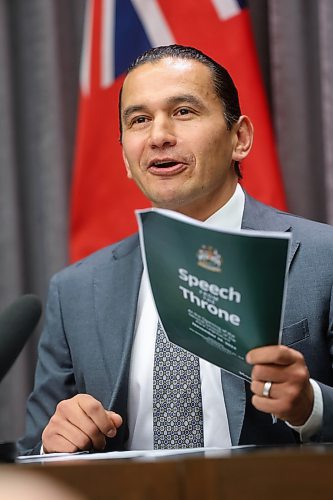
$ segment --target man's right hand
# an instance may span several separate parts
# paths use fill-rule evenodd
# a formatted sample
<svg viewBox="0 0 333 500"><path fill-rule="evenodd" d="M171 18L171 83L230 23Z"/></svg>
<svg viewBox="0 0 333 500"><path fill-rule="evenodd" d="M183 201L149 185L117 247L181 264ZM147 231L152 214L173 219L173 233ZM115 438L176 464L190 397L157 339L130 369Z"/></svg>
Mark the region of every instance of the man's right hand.
<svg viewBox="0 0 333 500"><path fill-rule="evenodd" d="M106 437L114 437L122 423L122 417L114 412L105 410L100 402L91 396L86 394L79 394L70 399L61 401L57 406L54 414L45 428L42 435L42 441L44 453L61 452L66 452L70 453L82 450L88 450L93 449L102 451L105 447L106 443Z"/></svg>

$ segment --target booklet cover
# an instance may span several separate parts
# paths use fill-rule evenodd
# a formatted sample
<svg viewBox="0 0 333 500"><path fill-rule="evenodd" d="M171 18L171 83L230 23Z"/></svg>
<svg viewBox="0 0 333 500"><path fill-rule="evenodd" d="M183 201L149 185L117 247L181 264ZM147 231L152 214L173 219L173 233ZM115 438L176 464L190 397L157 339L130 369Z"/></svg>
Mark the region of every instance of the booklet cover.
<svg viewBox="0 0 333 500"><path fill-rule="evenodd" d="M216 230L206 227L200 222L172 211L159 209L136 210L139 227L141 249L144 262L147 269L152 292L161 323L171 342L224 369L247 380L251 379L251 366L245 362L246 353L253 348L266 345L278 344L282 327L288 253L291 235L287 233L243 230L235 231Z"/></svg>

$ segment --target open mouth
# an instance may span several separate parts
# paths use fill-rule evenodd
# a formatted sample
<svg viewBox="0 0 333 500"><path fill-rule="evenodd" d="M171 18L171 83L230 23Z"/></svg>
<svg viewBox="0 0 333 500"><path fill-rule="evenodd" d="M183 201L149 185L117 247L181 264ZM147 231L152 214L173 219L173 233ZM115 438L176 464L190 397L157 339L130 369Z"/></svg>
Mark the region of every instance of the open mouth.
<svg viewBox="0 0 333 500"><path fill-rule="evenodd" d="M168 161L157 161L150 164L150 167L158 168L162 168L163 169L173 167L180 164L179 163L179 162L172 160Z"/></svg>
<svg viewBox="0 0 333 500"><path fill-rule="evenodd" d="M182 172L187 168L188 164L182 160L179 160L171 158L164 158L160 159L156 158L158 159L153 159L149 162L148 167L148 171L153 175L164 177L169 177L173 176Z"/></svg>
<svg viewBox="0 0 333 500"><path fill-rule="evenodd" d="M182 172L186 169L186 164L180 161L174 160L164 160L162 161L154 161L149 164L148 170L150 174L157 176L166 178L174 176Z"/></svg>

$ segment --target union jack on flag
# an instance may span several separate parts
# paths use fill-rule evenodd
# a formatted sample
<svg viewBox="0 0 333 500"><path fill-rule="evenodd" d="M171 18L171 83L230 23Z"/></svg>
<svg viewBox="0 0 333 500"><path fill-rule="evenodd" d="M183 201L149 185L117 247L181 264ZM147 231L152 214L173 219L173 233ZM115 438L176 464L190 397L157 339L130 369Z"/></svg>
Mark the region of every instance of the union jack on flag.
<svg viewBox="0 0 333 500"><path fill-rule="evenodd" d="M244 177L243 184L249 193L262 201L280 208L285 208L285 199L269 114L256 53L248 9L245 0L87 0L80 77L80 102L71 206L70 256L72 261L82 257L137 230L133 209L147 206L147 201L132 182L126 178L118 137L118 94L127 68L136 57L146 50L155 46L177 43L198 48L227 68L234 80L239 92L242 112L250 116L255 128L255 145L249 157L243 163L242 168Z"/></svg>

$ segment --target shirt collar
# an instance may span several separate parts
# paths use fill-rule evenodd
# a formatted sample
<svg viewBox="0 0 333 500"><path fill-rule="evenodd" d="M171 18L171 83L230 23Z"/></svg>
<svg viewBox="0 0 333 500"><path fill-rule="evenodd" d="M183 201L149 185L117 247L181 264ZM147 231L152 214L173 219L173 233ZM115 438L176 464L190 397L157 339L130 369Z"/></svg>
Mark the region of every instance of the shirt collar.
<svg viewBox="0 0 333 500"><path fill-rule="evenodd" d="M209 227L214 228L219 228L237 230L241 228L242 221L245 203L245 195L240 185L238 183L234 193L227 203L207 219L203 224Z"/></svg>

